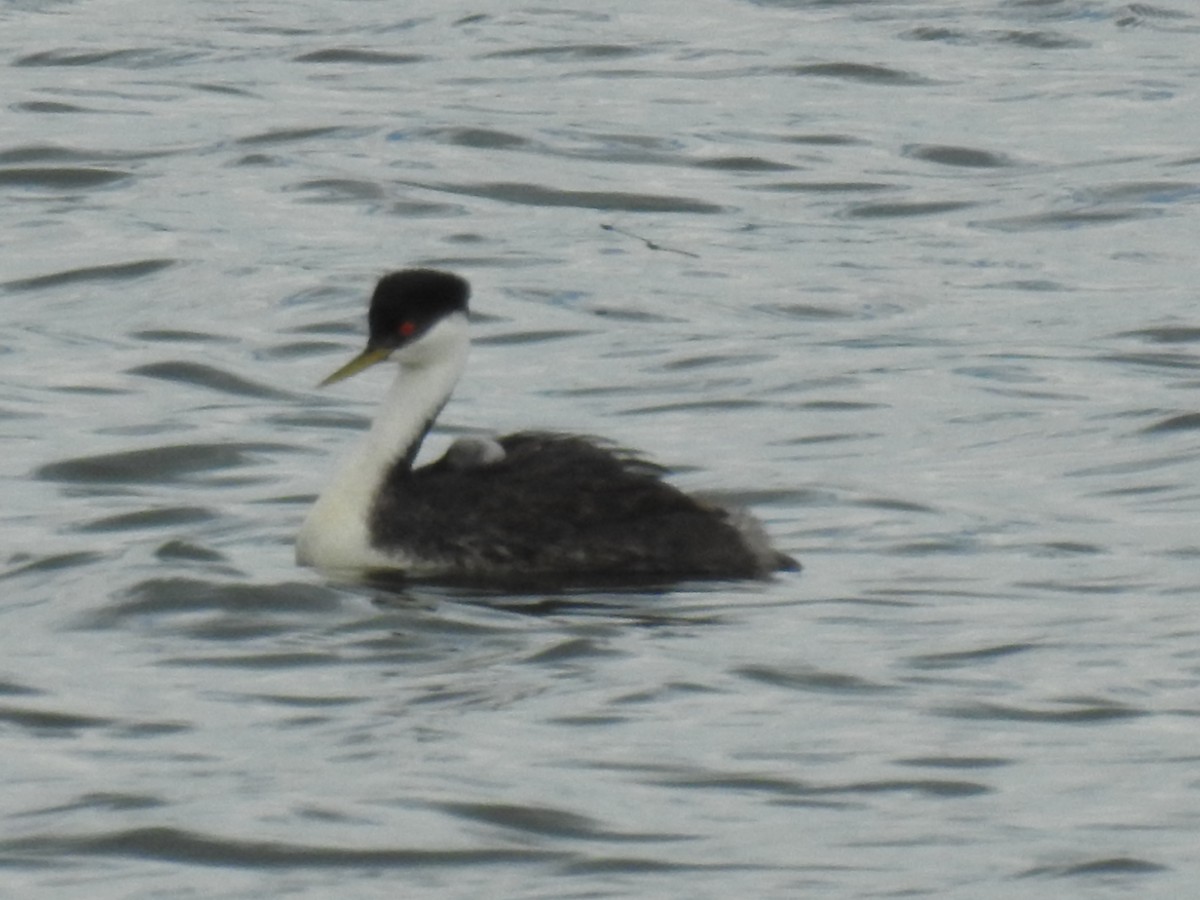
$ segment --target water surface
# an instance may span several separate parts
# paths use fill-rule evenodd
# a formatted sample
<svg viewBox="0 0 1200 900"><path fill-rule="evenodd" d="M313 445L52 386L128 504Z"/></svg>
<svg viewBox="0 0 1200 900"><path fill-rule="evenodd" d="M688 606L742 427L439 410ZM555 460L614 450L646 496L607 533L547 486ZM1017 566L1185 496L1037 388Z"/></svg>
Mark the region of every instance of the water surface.
<svg viewBox="0 0 1200 900"><path fill-rule="evenodd" d="M0 419L5 457L0 655L0 860L16 897L567 897L1185 896L1196 878L1198 657L1200 422L1195 211L1200 193L1195 14L1185 6L1097 2L815 3L798 0L489 8L454 5L158 3L151 12L97 1L9 4L0 15L5 114L1 121ZM605 434L674 467L677 483L751 506L805 570L767 583L547 596L337 584L293 565L291 538L324 477L370 417L384 372L318 392L313 386L360 345L365 298L378 274L403 265L442 265L473 280L477 342L466 377L430 443L464 432L539 427Z"/></svg>

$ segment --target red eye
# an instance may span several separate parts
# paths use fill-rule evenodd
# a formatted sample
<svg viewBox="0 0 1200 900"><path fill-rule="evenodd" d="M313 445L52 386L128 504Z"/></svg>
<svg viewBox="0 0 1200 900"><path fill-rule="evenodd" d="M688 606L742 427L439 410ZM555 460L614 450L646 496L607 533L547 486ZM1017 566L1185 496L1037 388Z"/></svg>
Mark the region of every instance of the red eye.
<svg viewBox="0 0 1200 900"><path fill-rule="evenodd" d="M416 323L407 320L400 323L397 327L398 333L403 337L410 337L416 332Z"/></svg>

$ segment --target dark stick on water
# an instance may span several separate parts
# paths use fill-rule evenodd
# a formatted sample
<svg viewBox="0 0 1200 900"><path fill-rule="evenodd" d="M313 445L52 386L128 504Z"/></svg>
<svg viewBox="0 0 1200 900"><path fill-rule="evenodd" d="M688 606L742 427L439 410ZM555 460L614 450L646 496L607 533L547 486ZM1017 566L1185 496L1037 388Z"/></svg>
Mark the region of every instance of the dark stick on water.
<svg viewBox="0 0 1200 900"><path fill-rule="evenodd" d="M664 246L641 236L611 224L600 224L601 229L619 234L642 242L648 249L653 250L674 253L696 259L700 258L699 255L685 250Z"/></svg>

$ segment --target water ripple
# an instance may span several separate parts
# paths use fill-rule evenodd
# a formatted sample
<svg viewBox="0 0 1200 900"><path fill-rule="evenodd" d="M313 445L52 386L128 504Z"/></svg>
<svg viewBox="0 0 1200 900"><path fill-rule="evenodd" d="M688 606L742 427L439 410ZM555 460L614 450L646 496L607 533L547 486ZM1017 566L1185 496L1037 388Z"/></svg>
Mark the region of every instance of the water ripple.
<svg viewBox="0 0 1200 900"><path fill-rule="evenodd" d="M1088 701L1064 700L1059 708L1048 709L989 703L976 703L947 708L942 714L956 718L998 721L1080 725L1097 725L1149 715L1148 711L1106 701Z"/></svg>
<svg viewBox="0 0 1200 900"><path fill-rule="evenodd" d="M38 468L34 476L44 480L90 484L164 484L183 480L210 481L223 470L241 468L258 464L260 455L294 450L288 444L232 442L225 444L206 444L202 443L155 447L75 458L47 464Z"/></svg>
<svg viewBox="0 0 1200 900"><path fill-rule="evenodd" d="M687 835L676 835L614 832L603 827L591 818L571 812L549 808L490 803L440 803L437 807L453 816L466 820L517 832L545 836L556 840L569 839L595 840L610 842L652 842L689 839Z"/></svg>
<svg viewBox="0 0 1200 900"><path fill-rule="evenodd" d="M824 671L806 668L787 669L757 665L735 668L732 673L772 686L804 691L828 691L852 694L892 690L893 686L871 681L853 674Z"/></svg>
<svg viewBox="0 0 1200 900"><path fill-rule="evenodd" d="M444 866L461 867L544 863L565 859L565 854L545 850L509 848L449 850L408 848L355 849L255 840L242 840L168 827L147 827L115 832L70 836L50 834L38 835L0 842L0 851L10 855L58 858L90 856L152 860L182 864L254 869L356 867L408 869L414 867Z"/></svg>
<svg viewBox="0 0 1200 900"><path fill-rule="evenodd" d="M1200 429L1200 412L1174 415L1141 429L1142 434L1156 434L1186 432Z"/></svg>
<svg viewBox="0 0 1200 900"><path fill-rule="evenodd" d="M107 186L131 177L131 172L97 167L12 167L0 168L0 186L72 191Z"/></svg>
<svg viewBox="0 0 1200 900"><path fill-rule="evenodd" d="M497 182L458 185L446 184L420 186L449 193L477 197L516 205L546 207L571 207L606 211L711 214L722 212L724 207L711 203L681 196L642 194L611 191L579 191L555 189L532 183Z"/></svg>
<svg viewBox="0 0 1200 900"><path fill-rule="evenodd" d="M305 53L295 57L295 61L303 63L347 63L357 65L402 65L425 61L427 57L420 54L397 53L348 48L329 48Z"/></svg>
<svg viewBox="0 0 1200 900"><path fill-rule="evenodd" d="M108 726L112 724L111 720L92 716L5 705L0 705L0 723L35 731L76 731L82 729Z"/></svg>
<svg viewBox="0 0 1200 900"><path fill-rule="evenodd" d="M73 269L4 282L0 286L11 291L35 291L78 283L120 281L135 279L151 275L175 265L178 260L168 259L145 259L132 262L107 264Z"/></svg>
<svg viewBox="0 0 1200 900"><path fill-rule="evenodd" d="M279 400L287 398L290 394L239 377L216 367L199 363L176 361L166 361L137 366L129 370L130 374L167 381L172 383L199 388L232 396Z"/></svg>
<svg viewBox="0 0 1200 900"><path fill-rule="evenodd" d="M167 50L163 48L125 48L119 49L92 51L61 49L34 52L17 58L12 64L21 67L97 67L112 66L120 68L139 69L167 67L184 63L194 58L199 54L182 50Z"/></svg>
<svg viewBox="0 0 1200 900"><path fill-rule="evenodd" d="M896 87L904 87L928 85L934 82L914 73L879 65L844 62L832 62L798 65L777 69L781 73L805 77L831 78Z"/></svg>
<svg viewBox="0 0 1200 900"><path fill-rule="evenodd" d="M590 61L600 59L615 59L639 55L645 51L636 47L608 44L575 44L517 48L488 53L483 57L490 59L526 59L530 58L551 61Z"/></svg>
<svg viewBox="0 0 1200 900"><path fill-rule="evenodd" d="M1169 867L1143 859L1119 856L1093 859L1082 862L1043 866L1038 866L1020 873L1022 877L1090 878L1120 875L1150 875L1168 871Z"/></svg>
<svg viewBox="0 0 1200 900"><path fill-rule="evenodd" d="M904 150L905 155L912 158L948 166L970 168L1002 168L1014 165L1013 161L1005 155L978 148L941 145L911 145Z"/></svg>
<svg viewBox="0 0 1200 900"><path fill-rule="evenodd" d="M299 582L284 582L272 584L231 584L192 578L175 577L150 579L131 588L126 595L89 614L87 618L88 628L115 628L132 619L148 619L180 616L185 621L191 621L197 615L226 614L249 623L254 620L254 632L259 634L257 616L266 613L314 613L339 609L341 597L325 588ZM223 637L230 638L231 632L224 632Z"/></svg>

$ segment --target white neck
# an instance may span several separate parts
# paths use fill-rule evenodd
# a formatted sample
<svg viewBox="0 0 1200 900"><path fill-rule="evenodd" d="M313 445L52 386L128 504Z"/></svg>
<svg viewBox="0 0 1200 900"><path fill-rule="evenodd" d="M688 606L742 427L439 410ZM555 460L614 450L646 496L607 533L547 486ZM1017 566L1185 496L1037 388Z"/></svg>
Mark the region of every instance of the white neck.
<svg viewBox="0 0 1200 900"><path fill-rule="evenodd" d="M297 559L299 563L328 569L403 568L406 561L395 559L370 545L369 520L374 501L388 472L405 456L415 457L420 441L450 395L465 366L468 348L465 316L455 314L442 321L416 343L396 353L393 357L399 368L370 429L355 451L345 460L308 515L296 542Z"/></svg>

